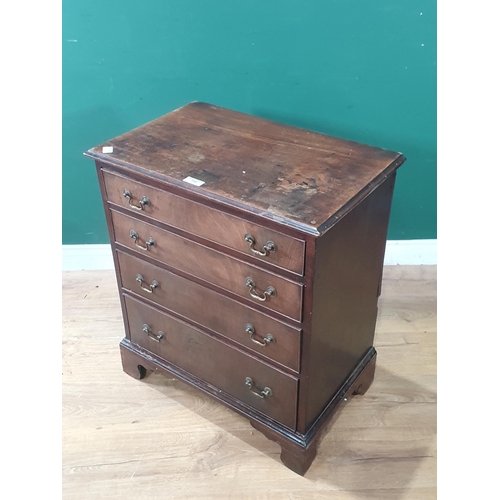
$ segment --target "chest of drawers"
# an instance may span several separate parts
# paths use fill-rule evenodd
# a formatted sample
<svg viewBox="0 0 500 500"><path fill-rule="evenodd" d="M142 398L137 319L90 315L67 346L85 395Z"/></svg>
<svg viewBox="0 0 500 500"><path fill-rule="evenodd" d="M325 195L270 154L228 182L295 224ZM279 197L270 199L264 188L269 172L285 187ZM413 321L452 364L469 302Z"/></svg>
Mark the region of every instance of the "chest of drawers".
<svg viewBox="0 0 500 500"><path fill-rule="evenodd" d="M272 122L196 101L84 153L95 160L107 220L124 319L125 337L120 344L124 372L140 380L150 371L172 375L196 387L248 418L254 427L281 445L283 464L304 475L315 456L320 434L351 395L364 394L373 380L376 355L373 342L388 223L396 170L406 159L400 154Z"/></svg>

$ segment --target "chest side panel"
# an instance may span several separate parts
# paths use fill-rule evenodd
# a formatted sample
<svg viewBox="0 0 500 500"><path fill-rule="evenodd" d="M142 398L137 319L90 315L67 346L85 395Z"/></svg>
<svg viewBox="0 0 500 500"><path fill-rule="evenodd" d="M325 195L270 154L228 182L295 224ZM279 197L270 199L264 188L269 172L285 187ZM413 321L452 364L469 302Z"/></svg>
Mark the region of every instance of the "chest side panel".
<svg viewBox="0 0 500 500"><path fill-rule="evenodd" d="M305 430L310 427L356 367L373 343L377 311L378 291L382 273L388 225L395 174L382 184L317 241L313 289L312 319L308 360L309 371L305 420Z"/></svg>

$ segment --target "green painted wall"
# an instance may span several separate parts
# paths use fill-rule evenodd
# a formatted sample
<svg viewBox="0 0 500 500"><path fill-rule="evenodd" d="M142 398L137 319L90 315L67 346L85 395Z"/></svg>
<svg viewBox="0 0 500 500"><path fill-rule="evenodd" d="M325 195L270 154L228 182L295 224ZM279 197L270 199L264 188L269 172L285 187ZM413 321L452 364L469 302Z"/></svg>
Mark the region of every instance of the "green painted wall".
<svg viewBox="0 0 500 500"><path fill-rule="evenodd" d="M85 150L194 100L202 101L286 123L402 152L409 159L399 171L389 231L389 239L436 238L436 6L433 0L312 0L308 1L288 0L63 0L63 244L88 244L109 242L93 162L81 155Z"/></svg>

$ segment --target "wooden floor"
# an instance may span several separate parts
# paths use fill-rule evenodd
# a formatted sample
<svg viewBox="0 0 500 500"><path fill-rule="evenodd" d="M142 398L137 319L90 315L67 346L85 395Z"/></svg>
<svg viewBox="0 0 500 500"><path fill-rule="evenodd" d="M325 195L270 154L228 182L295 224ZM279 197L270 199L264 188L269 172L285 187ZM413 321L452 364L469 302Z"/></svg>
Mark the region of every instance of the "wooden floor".
<svg viewBox="0 0 500 500"><path fill-rule="evenodd" d="M124 334L116 284L113 271L63 272L63 499L70 499L253 499L340 499L436 499L436 266L392 266L385 269L375 344L378 354L375 381L366 395L353 398L322 441L316 458L305 477L299 477L279 462L280 448L252 428L248 421L180 382L154 374L140 382L122 373L118 344Z"/></svg>

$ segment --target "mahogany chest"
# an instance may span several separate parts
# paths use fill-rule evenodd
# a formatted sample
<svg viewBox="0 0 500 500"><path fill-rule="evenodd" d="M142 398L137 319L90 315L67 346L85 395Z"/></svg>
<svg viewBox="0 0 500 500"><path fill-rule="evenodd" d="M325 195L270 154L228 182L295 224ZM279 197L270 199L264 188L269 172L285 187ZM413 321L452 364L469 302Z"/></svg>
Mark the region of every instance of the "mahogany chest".
<svg viewBox="0 0 500 500"><path fill-rule="evenodd" d="M320 434L335 412L354 394L364 394L373 380L376 355L373 342L391 202L397 168L406 160L402 154L288 126L196 101L84 153L95 159L116 270L126 335L120 344L124 372L140 380L150 371L176 376L248 418L252 425L282 446L281 462L299 474L305 474L314 458Z"/></svg>

